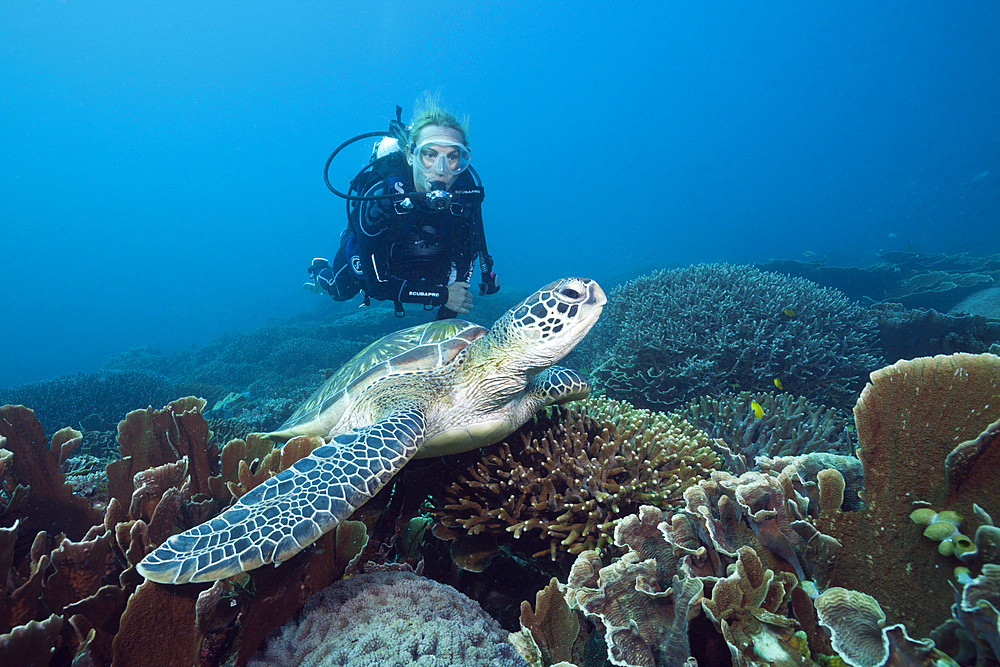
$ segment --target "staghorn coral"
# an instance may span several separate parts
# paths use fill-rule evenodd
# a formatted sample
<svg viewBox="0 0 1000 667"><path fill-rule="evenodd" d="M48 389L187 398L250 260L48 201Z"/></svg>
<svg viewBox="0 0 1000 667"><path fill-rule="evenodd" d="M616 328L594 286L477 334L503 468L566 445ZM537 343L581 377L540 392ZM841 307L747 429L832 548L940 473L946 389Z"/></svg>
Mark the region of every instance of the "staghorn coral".
<svg viewBox="0 0 1000 667"><path fill-rule="evenodd" d="M770 389L777 378L788 391L824 405L848 408L863 385L865 375L882 363L873 347L877 334L875 317L833 289L822 288L808 281L760 271L751 267L710 264L648 274L613 289L603 316L578 349L585 365L595 368L591 376L600 392L643 408L672 409L700 395L713 395L734 389L758 392Z"/></svg>
<svg viewBox="0 0 1000 667"><path fill-rule="evenodd" d="M731 471L739 473L751 468L758 456L777 457L792 456L820 452L851 454L853 449L847 425L847 418L834 409L811 404L802 396L796 397L786 393L776 394L742 392L738 394L725 393L717 397L700 396L675 412L710 436L724 441L735 457L727 461ZM763 416L758 419L751 405L755 401L763 411Z"/></svg>
<svg viewBox="0 0 1000 667"><path fill-rule="evenodd" d="M270 635L264 649L248 662L250 666L302 665L308 667L334 666L431 665L435 664L510 667L528 665L507 641L507 633L474 602L452 588L407 572L381 572L359 575L337 582L310 598L298 617Z"/></svg>
<svg viewBox="0 0 1000 667"><path fill-rule="evenodd" d="M707 436L676 416L635 409L626 403L592 397L568 406L550 408L500 443L474 454L478 459L442 492L438 492L432 514L442 526L457 534L488 535L526 551L556 560L564 553L575 554L607 544L616 522L645 503L664 507L680 501L683 490L720 465Z"/></svg>

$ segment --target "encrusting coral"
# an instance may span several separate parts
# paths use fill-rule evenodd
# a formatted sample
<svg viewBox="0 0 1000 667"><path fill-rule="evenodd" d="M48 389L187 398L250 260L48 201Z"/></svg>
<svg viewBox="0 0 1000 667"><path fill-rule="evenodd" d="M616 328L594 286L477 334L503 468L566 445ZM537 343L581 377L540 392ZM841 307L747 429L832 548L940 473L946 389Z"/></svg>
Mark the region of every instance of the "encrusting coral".
<svg viewBox="0 0 1000 667"><path fill-rule="evenodd" d="M474 454L479 458L436 498L432 514L454 537L486 535L536 557L557 558L606 545L618 521L646 503L663 507L681 502L683 491L721 465L706 435L676 416L635 409L628 404L598 397L551 409L539 415L502 442Z"/></svg>
<svg viewBox="0 0 1000 667"><path fill-rule="evenodd" d="M787 391L823 405L848 408L852 404L868 373L881 365L881 358L874 347L877 337L876 318L835 289L822 288L809 281L761 271L751 267L709 264L647 274L611 290L603 316L578 350L600 392L642 408L673 409L701 395L716 395L731 390L760 392L773 388L776 378Z"/></svg>
<svg viewBox="0 0 1000 667"><path fill-rule="evenodd" d="M292 665L310 667L380 667L384 665L426 665L519 667L527 665L507 640L507 633L473 601L449 586L403 571L362 574L334 583L308 600L298 617L270 635L263 650L247 663L251 667Z"/></svg>

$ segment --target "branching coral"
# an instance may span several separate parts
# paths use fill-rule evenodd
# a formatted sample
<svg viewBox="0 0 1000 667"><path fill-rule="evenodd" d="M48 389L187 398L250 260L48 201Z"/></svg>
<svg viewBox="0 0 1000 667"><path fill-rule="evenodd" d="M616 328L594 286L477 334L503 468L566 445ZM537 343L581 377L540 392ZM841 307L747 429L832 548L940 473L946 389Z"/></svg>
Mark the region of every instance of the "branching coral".
<svg viewBox="0 0 1000 667"><path fill-rule="evenodd" d="M491 535L499 541L524 540L534 557L547 556L555 560L563 553L575 554L607 544L616 523L645 503L663 507L681 502L682 491L720 465L706 435L675 416L634 409L626 403L594 397L570 406L553 408L535 418L504 441L475 454L479 458L437 498L433 514L442 525L460 534Z"/></svg>
<svg viewBox="0 0 1000 667"><path fill-rule="evenodd" d="M114 426L127 412L150 405L162 405L177 394L173 383L163 375L149 370L104 370L92 373L77 373L39 382L0 389L0 405L7 403L28 405L32 407L41 421L46 424L70 425L85 430L113 430Z"/></svg>
<svg viewBox="0 0 1000 667"><path fill-rule="evenodd" d="M803 396L795 397L786 393L776 394L742 392L738 394L725 393L717 397L702 396L695 399L677 411L680 416L712 437L722 439L739 460L728 462L732 472L742 472L752 467L757 456L780 457L820 452L851 454L853 449L847 427L847 418L837 410L811 404ZM761 416L757 416L752 403L759 405Z"/></svg>
<svg viewBox="0 0 1000 667"><path fill-rule="evenodd" d="M585 364L595 369L592 375L599 390L644 408L672 409L700 395L714 395L734 389L759 392L771 388L777 378L788 391L824 405L849 408L864 382L865 375L882 363L874 347L877 333L875 317L833 289L822 288L806 280L762 272L754 268L711 264L648 274L613 289L601 319L579 349Z"/></svg>

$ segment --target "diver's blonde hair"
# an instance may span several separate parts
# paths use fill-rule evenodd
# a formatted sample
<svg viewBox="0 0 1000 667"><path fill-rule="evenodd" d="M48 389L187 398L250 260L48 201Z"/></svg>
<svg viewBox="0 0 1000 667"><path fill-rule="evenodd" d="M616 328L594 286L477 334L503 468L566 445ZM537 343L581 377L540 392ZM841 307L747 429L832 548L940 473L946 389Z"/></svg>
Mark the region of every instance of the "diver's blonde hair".
<svg viewBox="0 0 1000 667"><path fill-rule="evenodd" d="M423 129L429 126L438 126L453 129L461 134L463 142L468 148L469 144L468 133L468 116L461 120L440 106L439 102L440 92L434 93L425 92L417 101L414 108L414 114L409 131L411 141L417 143Z"/></svg>

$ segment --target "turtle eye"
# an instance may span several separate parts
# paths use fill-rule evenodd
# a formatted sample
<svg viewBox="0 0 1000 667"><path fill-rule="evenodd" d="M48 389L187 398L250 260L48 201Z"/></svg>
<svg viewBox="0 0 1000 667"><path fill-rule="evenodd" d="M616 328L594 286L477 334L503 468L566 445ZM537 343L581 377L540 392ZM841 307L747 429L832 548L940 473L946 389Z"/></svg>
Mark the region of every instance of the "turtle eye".
<svg viewBox="0 0 1000 667"><path fill-rule="evenodd" d="M566 287L561 289L560 292L563 295L571 299L579 299L582 295L577 291L571 288Z"/></svg>

